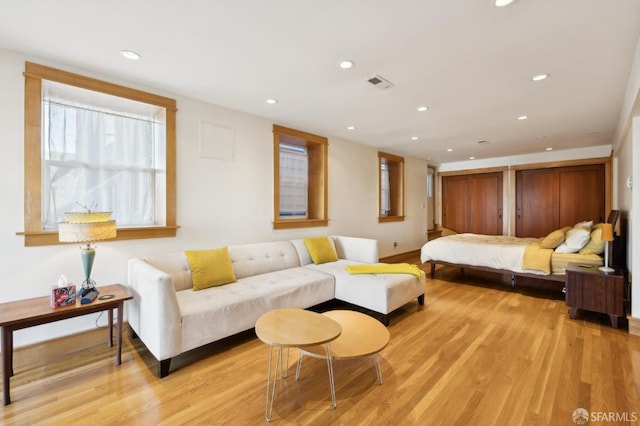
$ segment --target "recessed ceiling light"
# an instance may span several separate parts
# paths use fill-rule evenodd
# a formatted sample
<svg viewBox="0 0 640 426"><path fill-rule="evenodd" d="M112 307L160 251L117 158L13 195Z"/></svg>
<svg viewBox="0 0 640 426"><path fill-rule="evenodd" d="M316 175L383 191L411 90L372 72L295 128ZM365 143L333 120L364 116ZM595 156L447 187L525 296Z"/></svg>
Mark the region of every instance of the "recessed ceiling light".
<svg viewBox="0 0 640 426"><path fill-rule="evenodd" d="M544 150L548 151L552 151L554 149L552 147L548 147Z"/></svg>
<svg viewBox="0 0 640 426"><path fill-rule="evenodd" d="M493 4L497 7L503 7L513 3L514 0L493 0Z"/></svg>
<svg viewBox="0 0 640 426"><path fill-rule="evenodd" d="M265 101L269 104L276 104L278 101L277 100L273 98L270 98Z"/></svg>
<svg viewBox="0 0 640 426"><path fill-rule="evenodd" d="M420 106L416 109L420 112L424 112L428 110L428 107L426 106Z"/></svg>
<svg viewBox="0 0 640 426"><path fill-rule="evenodd" d="M413 136L412 135L411 140L416 141L419 139L417 136Z"/></svg>
<svg viewBox="0 0 640 426"><path fill-rule="evenodd" d="M517 120L523 121L521 120L527 120L529 117L527 115L523 115L518 117L517 116Z"/></svg>
<svg viewBox="0 0 640 426"><path fill-rule="evenodd" d="M474 156L470 156L469 159L469 160L473 160L476 158Z"/></svg>
<svg viewBox="0 0 640 426"><path fill-rule="evenodd" d="M127 59L132 60L137 60L141 59L141 55L133 51L129 50L123 50L119 53L121 53L121 55Z"/></svg>
<svg viewBox="0 0 640 426"><path fill-rule="evenodd" d="M549 76L549 74L539 74L532 77L532 80L536 82L544 80L548 78Z"/></svg>
<svg viewBox="0 0 640 426"><path fill-rule="evenodd" d="M352 68L355 64L353 61L349 60L345 60L340 62L339 62L338 66L342 69L348 69Z"/></svg>
<svg viewBox="0 0 640 426"><path fill-rule="evenodd" d="M452 148L448 148L447 151L447 152L451 152L454 150Z"/></svg>
<svg viewBox="0 0 640 426"><path fill-rule="evenodd" d="M350 125L352 126L347 126L347 129L350 130L355 130L356 128L357 127Z"/></svg>

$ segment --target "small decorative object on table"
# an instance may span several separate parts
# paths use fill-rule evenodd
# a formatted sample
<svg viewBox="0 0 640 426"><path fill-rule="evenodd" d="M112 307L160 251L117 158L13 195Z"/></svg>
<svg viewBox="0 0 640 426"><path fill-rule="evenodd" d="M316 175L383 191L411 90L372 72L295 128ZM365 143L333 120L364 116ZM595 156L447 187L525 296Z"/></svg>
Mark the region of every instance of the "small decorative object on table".
<svg viewBox="0 0 640 426"><path fill-rule="evenodd" d="M55 308L73 305L75 305L76 299L76 285L68 283L66 277L63 275L61 275L56 286L52 288L50 296L50 304L51 308Z"/></svg>
<svg viewBox="0 0 640 426"><path fill-rule="evenodd" d="M57 308L66 306L75 305L76 301L76 287L74 284L64 287L56 287L52 288L51 292L51 296L50 303L52 308Z"/></svg>

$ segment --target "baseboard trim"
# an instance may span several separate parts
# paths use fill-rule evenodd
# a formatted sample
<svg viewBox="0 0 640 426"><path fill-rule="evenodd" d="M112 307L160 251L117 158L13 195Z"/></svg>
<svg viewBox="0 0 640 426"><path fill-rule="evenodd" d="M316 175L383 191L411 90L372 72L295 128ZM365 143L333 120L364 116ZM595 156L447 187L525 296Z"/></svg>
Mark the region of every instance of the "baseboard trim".
<svg viewBox="0 0 640 426"><path fill-rule="evenodd" d="M84 350L99 345L105 345L108 340L108 327L104 326L40 342L24 346L18 348L14 348L13 358L14 366L18 369L29 367L33 365L41 365L50 359ZM113 344L116 345L117 331L116 324L114 323ZM127 322L123 322L123 337L127 334L128 326Z"/></svg>
<svg viewBox="0 0 640 426"><path fill-rule="evenodd" d="M628 316L629 332L629 334L633 335L640 336L640 318L636 318L631 316Z"/></svg>
<svg viewBox="0 0 640 426"><path fill-rule="evenodd" d="M380 258L380 262L387 263L395 263L403 261L412 258L419 257L420 253L420 249L414 250Z"/></svg>

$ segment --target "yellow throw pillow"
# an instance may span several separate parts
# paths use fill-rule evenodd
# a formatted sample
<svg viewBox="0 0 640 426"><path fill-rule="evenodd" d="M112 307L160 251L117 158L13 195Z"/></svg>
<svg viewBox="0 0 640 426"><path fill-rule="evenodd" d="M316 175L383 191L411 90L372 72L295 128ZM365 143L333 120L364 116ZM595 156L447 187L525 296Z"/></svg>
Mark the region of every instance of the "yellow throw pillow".
<svg viewBox="0 0 640 426"><path fill-rule="evenodd" d="M605 245L605 241L601 239L602 233L602 226L598 227L594 227L594 229L591 233L591 237L587 245L580 250L579 253L584 255L593 254L600 255L604 253Z"/></svg>
<svg viewBox="0 0 640 426"><path fill-rule="evenodd" d="M337 261L337 255L327 236L323 236L321 237L316 237L304 238L304 242L308 250L314 264L319 264L333 261Z"/></svg>
<svg viewBox="0 0 640 426"><path fill-rule="evenodd" d="M193 290L195 291L204 289L210 287L236 282L237 281L227 247L217 249L184 251L186 256L192 273Z"/></svg>
<svg viewBox="0 0 640 426"><path fill-rule="evenodd" d="M572 228L566 227L561 229L556 230L547 235L540 243L540 247L546 249L554 249L560 245L565 239L565 235L568 230Z"/></svg>

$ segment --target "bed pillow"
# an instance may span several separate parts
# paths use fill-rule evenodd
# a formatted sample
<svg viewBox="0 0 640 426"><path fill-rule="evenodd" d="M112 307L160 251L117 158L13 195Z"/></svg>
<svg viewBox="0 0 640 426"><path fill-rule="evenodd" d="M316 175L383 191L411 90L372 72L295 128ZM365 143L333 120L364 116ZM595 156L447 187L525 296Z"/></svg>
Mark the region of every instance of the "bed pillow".
<svg viewBox="0 0 640 426"><path fill-rule="evenodd" d="M573 226L574 229L583 228L588 230L591 231L593 226L593 221L591 220L592 221L587 221L579 222Z"/></svg>
<svg viewBox="0 0 640 426"><path fill-rule="evenodd" d="M565 227L560 229L559 229L552 232L542 239L541 244L540 242L540 247L546 249L554 249L558 247L565 239L565 235L567 231L571 229L570 227Z"/></svg>
<svg viewBox="0 0 640 426"><path fill-rule="evenodd" d="M193 290L196 291L211 287L232 283L237 281L227 247L207 250L187 250L185 252L192 274Z"/></svg>
<svg viewBox="0 0 640 426"><path fill-rule="evenodd" d="M590 254L600 255L604 253L605 245L605 241L601 239L602 233L602 229L601 224L597 224L593 228L589 242L581 250L580 248L579 254L587 255Z"/></svg>
<svg viewBox="0 0 640 426"><path fill-rule="evenodd" d="M583 227L576 228L574 227L567 232L565 236L565 241L554 250L558 253L576 253L586 245L589 241L591 237L591 230Z"/></svg>
<svg viewBox="0 0 640 426"><path fill-rule="evenodd" d="M304 238L304 242L308 250L314 264L320 264L328 262L337 261L337 255L327 236L322 236L320 237L312 237Z"/></svg>

